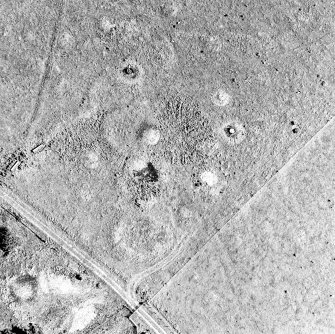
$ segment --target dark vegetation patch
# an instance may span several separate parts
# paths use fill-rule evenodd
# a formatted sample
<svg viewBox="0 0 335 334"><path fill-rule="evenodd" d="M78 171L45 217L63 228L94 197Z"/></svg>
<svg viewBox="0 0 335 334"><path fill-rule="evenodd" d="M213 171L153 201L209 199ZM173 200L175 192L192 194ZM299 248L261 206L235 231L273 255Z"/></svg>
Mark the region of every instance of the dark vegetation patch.
<svg viewBox="0 0 335 334"><path fill-rule="evenodd" d="M17 245L17 241L10 231L7 225L7 222L9 218L8 214L4 211L3 211L1 212L0 213L0 250L2 253L3 257L7 256L16 246ZM17 218L16 217L14 216L16 220Z"/></svg>
<svg viewBox="0 0 335 334"><path fill-rule="evenodd" d="M134 172L134 175L137 180L140 181L152 183L153 182L157 182L158 180L158 172L155 168L151 162L150 161L147 165L147 167L139 171Z"/></svg>
<svg viewBox="0 0 335 334"><path fill-rule="evenodd" d="M135 292L140 305L144 304L147 300L148 302L148 295L146 291L141 289L140 287L137 287Z"/></svg>
<svg viewBox="0 0 335 334"><path fill-rule="evenodd" d="M77 123L66 128L62 129L48 145L51 150L58 155L61 161L65 160L74 162L78 160L78 156L83 150L88 149L94 148L97 143L101 141L101 127L103 115L101 115L95 120L90 120L80 121Z"/></svg>
<svg viewBox="0 0 335 334"><path fill-rule="evenodd" d="M4 177L10 174L15 166L19 169L23 168L24 167L26 163L28 158L27 153L23 150L19 148L13 152L0 156L0 176Z"/></svg>
<svg viewBox="0 0 335 334"><path fill-rule="evenodd" d="M207 155L204 146L213 136L212 129L209 121L202 113L200 105L190 96L171 93L166 96L162 97L163 103L158 115L162 137L161 154L166 160L172 164L186 166L196 166L203 165L207 159Z"/></svg>
<svg viewBox="0 0 335 334"><path fill-rule="evenodd" d="M22 285L28 284L34 286L32 287L37 287L37 278L28 274L26 274L17 278L16 281L17 284Z"/></svg>
<svg viewBox="0 0 335 334"><path fill-rule="evenodd" d="M80 280L82 280L82 276L81 275L77 273L76 275L75 273L75 279Z"/></svg>
<svg viewBox="0 0 335 334"><path fill-rule="evenodd" d="M12 247L11 246L11 236L8 229L6 227L0 226L0 249L3 253L3 256L7 256L9 254Z"/></svg>
<svg viewBox="0 0 335 334"><path fill-rule="evenodd" d="M134 171L134 177L131 181L130 187L134 190L133 195L133 199L136 206L141 207L141 201L149 201L152 197L156 197L160 194L159 176L158 172L151 162L147 163L147 167L139 171Z"/></svg>
<svg viewBox="0 0 335 334"><path fill-rule="evenodd" d="M0 331L0 334L42 334L42 332L37 326L32 324L33 323L29 323L27 328L16 326L12 326L12 328L11 329L7 329Z"/></svg>

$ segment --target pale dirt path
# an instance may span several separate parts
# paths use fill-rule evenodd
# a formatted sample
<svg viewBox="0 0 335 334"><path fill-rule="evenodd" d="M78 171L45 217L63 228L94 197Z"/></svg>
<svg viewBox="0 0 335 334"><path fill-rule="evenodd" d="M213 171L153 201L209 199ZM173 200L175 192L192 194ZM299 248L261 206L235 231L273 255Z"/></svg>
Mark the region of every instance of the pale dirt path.
<svg viewBox="0 0 335 334"><path fill-rule="evenodd" d="M61 24L62 19L64 15L64 12L67 0L59 0L58 5L59 8L56 20L53 28L51 34L49 42L49 50L45 61L44 70L40 80L38 91L35 101L35 104L31 115L28 123L24 132L24 136L29 136L34 128L34 123L39 119L41 111L41 106L43 95L47 82L49 79L52 68L52 64L54 55L54 51Z"/></svg>
<svg viewBox="0 0 335 334"><path fill-rule="evenodd" d="M158 271L164 268L174 261L178 256L184 249L188 243L192 236L183 236L177 246L165 257L163 259L152 266L141 272L132 276L132 277L127 285L127 292L132 298L136 300L136 289L139 285L141 281L145 278Z"/></svg>

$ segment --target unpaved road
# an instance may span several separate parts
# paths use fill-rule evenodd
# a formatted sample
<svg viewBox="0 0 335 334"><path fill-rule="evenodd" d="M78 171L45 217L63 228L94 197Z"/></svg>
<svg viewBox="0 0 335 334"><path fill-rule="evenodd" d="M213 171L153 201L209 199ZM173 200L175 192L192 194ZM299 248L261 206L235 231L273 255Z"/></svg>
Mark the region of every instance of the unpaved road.
<svg viewBox="0 0 335 334"><path fill-rule="evenodd" d="M98 277L102 280L120 296L129 306L132 310L136 310L139 306L138 302L131 297L112 277L112 273L96 261L88 254L80 248L60 231L56 230L54 226L33 208L12 192L0 184L0 200L1 200L9 205L18 213L37 229L40 231L59 245L74 258L90 270ZM161 321L152 317L144 306L142 306L139 312L136 312L138 317L157 334L170 334L171 330L167 331L160 325Z"/></svg>
<svg viewBox="0 0 335 334"><path fill-rule="evenodd" d="M142 280L152 274L164 268L177 258L180 253L184 251L184 249L188 243L191 238L191 236L184 236L170 254L154 265L139 273L132 276L131 280L129 281L127 289L127 293L131 296L132 299L137 300L136 297L136 290Z"/></svg>

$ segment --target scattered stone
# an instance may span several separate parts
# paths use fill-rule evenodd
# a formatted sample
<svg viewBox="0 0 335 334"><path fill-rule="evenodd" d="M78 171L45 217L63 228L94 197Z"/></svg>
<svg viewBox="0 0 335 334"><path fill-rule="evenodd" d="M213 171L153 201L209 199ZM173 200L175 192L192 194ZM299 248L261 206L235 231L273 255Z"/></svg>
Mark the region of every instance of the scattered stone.
<svg viewBox="0 0 335 334"><path fill-rule="evenodd" d="M193 215L192 211L187 208L188 207L182 206L180 209L180 213L181 217L187 219L187 218L191 218Z"/></svg>
<svg viewBox="0 0 335 334"><path fill-rule="evenodd" d="M2 253L2 254L4 257L8 255L13 248L15 244L14 242L14 238L11 236L10 232L7 227L3 226L0 226L0 250Z"/></svg>
<svg viewBox="0 0 335 334"><path fill-rule="evenodd" d="M142 83L144 76L144 71L143 67L134 60L132 59L127 59L129 60L124 60L120 65L118 72L118 78L123 82L129 85L137 85L141 83Z"/></svg>
<svg viewBox="0 0 335 334"><path fill-rule="evenodd" d="M150 128L144 131L142 139L145 144L153 146L157 144L159 142L160 138L160 131L157 129Z"/></svg>
<svg viewBox="0 0 335 334"><path fill-rule="evenodd" d="M208 186L212 187L218 183L218 178L216 174L210 171L204 171L200 176L202 182L207 184Z"/></svg>
<svg viewBox="0 0 335 334"><path fill-rule="evenodd" d="M147 166L147 162L143 159L137 159L133 161L132 162L130 165L130 170L133 172L138 172L145 169Z"/></svg>
<svg viewBox="0 0 335 334"><path fill-rule="evenodd" d="M246 131L244 125L236 121L232 121L234 122L228 122L223 124L217 131L220 137L226 142L231 145L235 145L239 144L245 139L246 135Z"/></svg>
<svg viewBox="0 0 335 334"><path fill-rule="evenodd" d="M12 283L11 287L15 296L19 298L20 300L25 301L29 300L33 297L36 292L37 286L37 279L34 277L27 274L19 277L15 279L16 280Z"/></svg>
<svg viewBox="0 0 335 334"><path fill-rule="evenodd" d="M62 49L63 48L65 50L69 50L74 47L75 43L75 39L72 34L68 32L64 32L59 38L59 43Z"/></svg>
<svg viewBox="0 0 335 334"><path fill-rule="evenodd" d="M213 94L212 99L212 101L216 106L223 107L229 104L231 100L231 96L225 91L223 89L219 89Z"/></svg>
<svg viewBox="0 0 335 334"><path fill-rule="evenodd" d="M171 92L164 96L161 110L158 117L159 121L159 128L164 135L161 139L162 143L161 148L157 148L158 152L162 148L161 156L163 156L167 162L173 165L180 165L185 166L194 164L197 165L203 165L207 159L207 152L205 150L206 145L212 140L212 128L208 119L203 113L199 104L194 97L179 94L175 92Z"/></svg>
<svg viewBox="0 0 335 334"><path fill-rule="evenodd" d="M102 29L105 33L110 33L112 29L114 29L116 26L116 24L112 24L106 17L103 17L101 20L100 24Z"/></svg>
<svg viewBox="0 0 335 334"><path fill-rule="evenodd" d="M84 164L86 168L92 169L96 169L99 165L99 155L97 152L93 151L89 151L85 156L85 160Z"/></svg>

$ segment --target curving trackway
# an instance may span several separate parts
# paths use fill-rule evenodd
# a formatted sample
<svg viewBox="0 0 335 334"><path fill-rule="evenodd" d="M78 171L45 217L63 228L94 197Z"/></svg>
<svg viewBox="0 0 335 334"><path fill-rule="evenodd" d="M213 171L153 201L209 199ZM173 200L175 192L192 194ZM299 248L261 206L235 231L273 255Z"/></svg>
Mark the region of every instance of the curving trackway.
<svg viewBox="0 0 335 334"><path fill-rule="evenodd" d="M139 273L132 276L132 277L128 284L127 291L128 294L132 299L137 300L136 295L136 290L142 280L152 274L166 267L176 259L186 246L191 238L191 236L186 236L184 235L181 239L177 246L172 251L170 254L154 265Z"/></svg>

